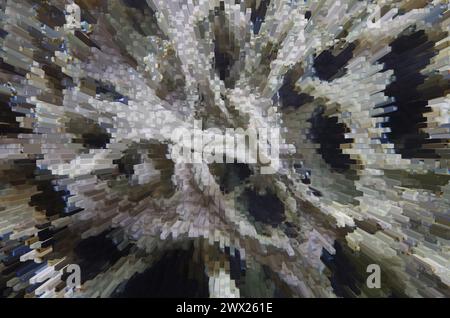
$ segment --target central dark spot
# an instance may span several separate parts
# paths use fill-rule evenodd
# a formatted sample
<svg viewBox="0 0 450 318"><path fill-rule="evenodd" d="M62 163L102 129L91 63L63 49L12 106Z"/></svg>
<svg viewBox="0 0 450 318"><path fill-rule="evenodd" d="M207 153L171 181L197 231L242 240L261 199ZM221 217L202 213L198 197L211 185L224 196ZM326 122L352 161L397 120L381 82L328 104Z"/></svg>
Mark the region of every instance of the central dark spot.
<svg viewBox="0 0 450 318"><path fill-rule="evenodd" d="M122 257L128 253L128 249L118 250L112 239L108 236L112 231L106 231L96 236L90 237L81 241L75 248L74 251L79 259L78 261L81 271L81 278L82 282L92 279L102 272L106 271L110 266L118 261Z"/></svg>
<svg viewBox="0 0 450 318"><path fill-rule="evenodd" d="M392 51L379 61L385 64L385 70L392 69L394 73L395 79L385 90L385 95L395 98L394 102L383 107L397 106L397 110L389 114L389 122L382 124L391 128L391 132L387 134L388 141L393 142L396 150L405 158L439 158L433 149L422 147L426 142L439 143L438 139L429 140L428 135L420 130L426 127L426 119L423 114L432 110L428 105L428 100L443 96L450 90L450 81L444 79L439 75L425 76L421 72L430 62L432 57L436 54L434 50L434 41L430 40L424 30L414 32L402 35L391 43Z"/></svg>
<svg viewBox="0 0 450 318"><path fill-rule="evenodd" d="M356 45L352 43L346 45L343 49L335 53L333 49L323 51L315 58L314 63L314 67L316 74L319 79L329 81L339 77L346 73L344 67L353 56L353 50L355 49Z"/></svg>
<svg viewBox="0 0 450 318"><path fill-rule="evenodd" d="M232 30L230 29L230 25L227 17L225 13L224 3L222 0L219 7L216 7L214 13L210 14L209 20L213 24L214 32L214 67L219 76L220 80L224 81L225 86L228 88L234 87L234 84L239 75L237 71L232 72L232 68L236 69L240 60L240 49Z"/></svg>
<svg viewBox="0 0 450 318"><path fill-rule="evenodd" d="M181 297L185 298L202 297L209 297L208 278L205 273L204 265L200 262L196 262L194 256L194 248L188 250L178 249L165 252L159 260L141 274L135 274L125 285L120 287L113 293L112 297L121 298L146 298L153 297L158 298Z"/></svg>
<svg viewBox="0 0 450 318"><path fill-rule="evenodd" d="M291 107L296 109L300 107L305 104L312 102L314 99L313 97L305 93L301 93L296 89L295 84L303 73L303 68L302 70L300 63L293 68L287 72L283 80L283 84L278 91L278 96L280 100L282 108Z"/></svg>
<svg viewBox="0 0 450 318"><path fill-rule="evenodd" d="M236 186L243 185L246 179L251 176L252 172L247 164L239 163L226 164L226 163L214 163L210 165L210 170L212 174L216 176L219 185L222 192L229 193L233 191Z"/></svg>
<svg viewBox="0 0 450 318"><path fill-rule="evenodd" d="M285 219L284 210L284 205L276 195L269 191L263 195L259 194L252 190L247 189L245 192L248 202L248 210L250 214L256 221L276 227L282 223Z"/></svg>
<svg viewBox="0 0 450 318"><path fill-rule="evenodd" d="M82 144L84 148L91 149L105 149L107 144L110 142L110 136L106 129L102 127L97 123L90 119L77 117L73 117L69 122L67 127L67 131L76 135L72 140L73 143L78 143Z"/></svg>
<svg viewBox="0 0 450 318"><path fill-rule="evenodd" d="M257 9L256 6L256 1L253 2L251 8L251 16L250 18L253 24L253 30L254 34L258 34L267 12L267 8L270 4L270 0L262 0L259 5Z"/></svg>
<svg viewBox="0 0 450 318"><path fill-rule="evenodd" d="M316 151L321 155L325 162L331 166L334 170L341 171L349 170L352 164L356 164L356 160L350 159L350 156L342 153L341 145L353 142L353 139L346 139L344 134L349 131L345 124L338 122L338 117L330 117L324 116L323 111L319 109L310 120L312 124L310 137L314 143L318 143L321 147Z"/></svg>

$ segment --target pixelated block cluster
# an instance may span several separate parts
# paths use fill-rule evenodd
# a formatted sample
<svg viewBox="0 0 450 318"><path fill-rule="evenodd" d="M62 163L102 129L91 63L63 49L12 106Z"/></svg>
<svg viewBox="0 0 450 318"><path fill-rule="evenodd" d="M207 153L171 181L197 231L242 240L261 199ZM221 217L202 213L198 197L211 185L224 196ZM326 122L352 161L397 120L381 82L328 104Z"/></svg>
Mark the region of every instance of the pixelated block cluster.
<svg viewBox="0 0 450 318"><path fill-rule="evenodd" d="M0 297L450 297L450 12L447 0L221 0L0 0ZM211 137L232 129L280 129L279 165L270 173L262 173L263 164L241 162L185 163L174 160L174 131L181 128L188 130L198 121ZM377 289L367 283L367 267L373 263L381 268L381 281ZM80 285L68 284L70 264L78 265L81 273ZM237 159L240 155L225 148L222 155Z"/></svg>

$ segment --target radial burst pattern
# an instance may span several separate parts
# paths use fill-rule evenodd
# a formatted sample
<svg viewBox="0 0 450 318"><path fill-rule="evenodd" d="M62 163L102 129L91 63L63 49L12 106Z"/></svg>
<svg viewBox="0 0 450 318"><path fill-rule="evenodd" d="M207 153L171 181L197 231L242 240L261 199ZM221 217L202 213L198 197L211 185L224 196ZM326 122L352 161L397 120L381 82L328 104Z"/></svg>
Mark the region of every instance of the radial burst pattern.
<svg viewBox="0 0 450 318"><path fill-rule="evenodd" d="M446 0L221 0L0 0L0 297L446 297L450 297L450 11ZM237 149L217 146L225 144L230 131L258 131L256 149L249 145L247 156ZM213 160L203 154L180 132L200 132ZM379 265L382 281L376 289L368 283L368 268ZM67 279L72 265L80 266L81 279L74 287ZM279 131L279 140L261 138L264 130ZM192 161L182 159L180 149L187 149ZM236 142L246 145L246 136L237 134Z"/></svg>

